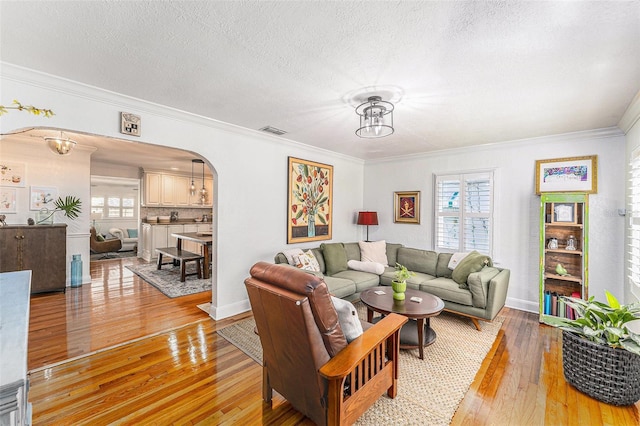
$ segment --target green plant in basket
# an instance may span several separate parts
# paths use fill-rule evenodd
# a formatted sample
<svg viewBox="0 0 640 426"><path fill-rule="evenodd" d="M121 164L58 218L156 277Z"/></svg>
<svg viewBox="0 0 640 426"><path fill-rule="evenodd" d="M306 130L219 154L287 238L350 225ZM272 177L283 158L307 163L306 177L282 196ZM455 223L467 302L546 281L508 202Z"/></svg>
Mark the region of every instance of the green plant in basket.
<svg viewBox="0 0 640 426"><path fill-rule="evenodd" d="M575 310L576 316L574 320L552 316L546 317L546 323L583 337L598 344L622 348L640 356L640 335L629 330L626 324L631 321L640 320L640 302L622 306L610 292L605 291L607 303L597 302L593 295L587 300L571 297L562 296L566 304Z"/></svg>
<svg viewBox="0 0 640 426"><path fill-rule="evenodd" d="M410 271L403 265L396 263L395 270L396 268L395 278L392 282L392 288L394 292L393 297L396 300L405 300L406 280L416 274Z"/></svg>

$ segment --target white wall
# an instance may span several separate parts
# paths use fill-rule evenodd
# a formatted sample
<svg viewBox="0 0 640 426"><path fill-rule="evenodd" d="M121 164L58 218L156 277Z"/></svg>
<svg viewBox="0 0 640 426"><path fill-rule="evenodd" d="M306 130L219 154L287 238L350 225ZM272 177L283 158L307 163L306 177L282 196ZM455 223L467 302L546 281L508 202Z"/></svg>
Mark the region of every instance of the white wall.
<svg viewBox="0 0 640 426"><path fill-rule="evenodd" d="M274 254L286 247L287 188L287 155L334 165L333 241L353 241L359 239L360 231L352 218L362 205L364 161L219 122L88 86L0 63L1 104L8 104L15 98L25 103L52 109L56 115L49 119L13 111L0 118L1 133L36 126L54 127L184 149L197 153L205 159L214 174L215 189L214 212L214 272L212 301L214 318L222 318L250 309L243 282L251 266L258 260L273 261ZM144 123L142 138L128 137L119 133L119 115L122 110L141 115ZM79 181L83 199L89 199L89 172L87 163L86 173L68 179ZM89 210L85 209L79 225L89 228ZM76 170L68 170L71 177Z"/></svg>
<svg viewBox="0 0 640 426"><path fill-rule="evenodd" d="M622 277L624 225L623 218L617 215L617 209L624 207L624 156L625 138L618 129L604 129L599 131L577 133L469 148L367 163L365 167L365 186L364 209L378 211L380 226L370 228L370 240L383 239L413 247L433 249L433 175L452 172L495 169L495 208L494 261L500 266L512 270L507 305L534 312L538 312L539 254L539 196L535 196L535 160L590 155L598 155L598 193L590 196L590 231L589 294L603 299L605 288L621 298L623 291ZM421 191L421 221L419 225L393 223L393 191Z"/></svg>

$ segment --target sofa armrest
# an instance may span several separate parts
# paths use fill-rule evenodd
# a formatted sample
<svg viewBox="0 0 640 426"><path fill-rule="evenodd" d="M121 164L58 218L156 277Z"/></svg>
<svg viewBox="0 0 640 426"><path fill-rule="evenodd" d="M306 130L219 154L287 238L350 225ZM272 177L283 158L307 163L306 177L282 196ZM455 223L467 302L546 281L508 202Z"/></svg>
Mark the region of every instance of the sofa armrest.
<svg viewBox="0 0 640 426"><path fill-rule="evenodd" d="M488 288L488 294L486 310L487 315L487 319L493 320L504 306L506 302L510 276L510 269L502 269L499 273L490 280Z"/></svg>
<svg viewBox="0 0 640 426"><path fill-rule="evenodd" d="M125 237L128 237L128 235L126 235L122 229L118 228L112 228L108 230L110 234L116 237L122 241L124 241Z"/></svg>

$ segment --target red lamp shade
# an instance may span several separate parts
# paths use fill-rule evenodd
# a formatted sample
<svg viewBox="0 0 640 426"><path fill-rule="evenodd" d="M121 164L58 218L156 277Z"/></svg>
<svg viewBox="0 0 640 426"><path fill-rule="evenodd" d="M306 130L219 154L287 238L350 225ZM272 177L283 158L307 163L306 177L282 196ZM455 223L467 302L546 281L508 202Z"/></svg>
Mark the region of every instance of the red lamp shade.
<svg viewBox="0 0 640 426"><path fill-rule="evenodd" d="M378 225L378 221L377 212L368 212L364 211L366 212L359 212L358 217L357 224L360 225Z"/></svg>

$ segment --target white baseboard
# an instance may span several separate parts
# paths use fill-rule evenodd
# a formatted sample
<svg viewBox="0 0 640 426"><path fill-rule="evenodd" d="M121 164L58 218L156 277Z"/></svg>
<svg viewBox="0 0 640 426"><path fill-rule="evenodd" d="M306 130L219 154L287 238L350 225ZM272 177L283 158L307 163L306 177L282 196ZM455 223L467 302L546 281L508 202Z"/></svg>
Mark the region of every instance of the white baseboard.
<svg viewBox="0 0 640 426"><path fill-rule="evenodd" d="M248 299L237 302L223 306L217 307L212 304L210 311L210 316L215 320L219 320L239 314L245 312L252 310Z"/></svg>
<svg viewBox="0 0 640 426"><path fill-rule="evenodd" d="M520 299L510 298L508 297L505 304L507 307L524 311L535 313L539 313L539 305L538 303Z"/></svg>

